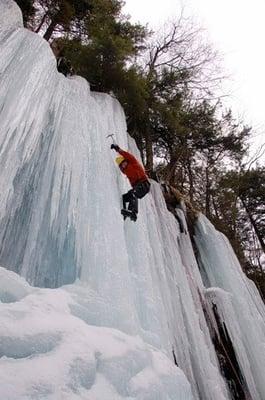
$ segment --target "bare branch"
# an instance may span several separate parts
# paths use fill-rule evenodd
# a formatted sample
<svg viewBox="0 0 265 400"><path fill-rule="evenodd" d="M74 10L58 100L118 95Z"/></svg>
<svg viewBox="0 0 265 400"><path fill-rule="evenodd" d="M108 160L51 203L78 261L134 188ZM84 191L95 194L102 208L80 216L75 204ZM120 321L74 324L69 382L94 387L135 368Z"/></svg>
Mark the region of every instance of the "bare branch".
<svg viewBox="0 0 265 400"><path fill-rule="evenodd" d="M249 160L247 164L245 164L245 168L246 166L248 171L249 171L252 165L258 161L265 153L265 143L263 143L257 150L250 160Z"/></svg>
<svg viewBox="0 0 265 400"><path fill-rule="evenodd" d="M225 76L220 74L220 55L206 42L203 29L197 26L191 17L184 17L184 9L182 8L179 16L176 20L169 22L161 29L159 33L149 45L146 55L145 67L148 78L157 77L161 77L165 70L169 72L174 72L180 76L180 85L185 84L187 88L197 91L198 96L202 92L208 95L215 89L220 89L220 84Z"/></svg>

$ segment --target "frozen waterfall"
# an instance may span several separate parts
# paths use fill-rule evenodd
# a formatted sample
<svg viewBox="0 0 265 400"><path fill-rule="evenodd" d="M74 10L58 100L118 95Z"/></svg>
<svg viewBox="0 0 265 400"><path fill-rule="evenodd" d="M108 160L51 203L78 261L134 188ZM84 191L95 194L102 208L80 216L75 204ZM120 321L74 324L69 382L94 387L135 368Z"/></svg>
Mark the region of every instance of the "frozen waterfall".
<svg viewBox="0 0 265 400"><path fill-rule="evenodd" d="M150 194L141 200L138 221L134 223L121 217L121 196L130 186L117 169L107 136L114 132L117 144L139 156L134 141L127 136L125 115L117 100L108 95L91 92L88 82L79 77L66 78L57 72L55 59L48 43L39 36L23 28L20 10L12 0L0 0L0 244L0 355L0 398L7 400L82 400L234 400L233 394L222 373L212 338L212 328L219 336L213 306L231 341L238 365L240 383L248 400L265 400L265 309L255 287L245 277L227 240L202 216L198 219L195 238L199 259L198 265L189 235L181 232L177 220L168 212L159 184L152 182ZM185 207L177 212L185 225Z"/></svg>

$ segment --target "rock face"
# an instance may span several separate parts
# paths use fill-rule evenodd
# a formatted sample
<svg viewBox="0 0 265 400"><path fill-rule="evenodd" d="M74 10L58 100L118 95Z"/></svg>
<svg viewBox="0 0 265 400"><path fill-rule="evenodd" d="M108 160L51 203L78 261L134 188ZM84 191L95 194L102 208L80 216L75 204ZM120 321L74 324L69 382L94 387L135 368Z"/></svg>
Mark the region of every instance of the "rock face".
<svg viewBox="0 0 265 400"><path fill-rule="evenodd" d="M7 399L74 399L209 400L230 400L234 397L224 381L208 326L218 335L218 328L211 309L214 303L220 320L225 322L233 347L245 393L250 392L253 400L265 399L265 388L257 368L264 372L264 307L257 293L244 276L231 249L225 240L202 215L198 221L195 240L200 257L199 269L185 223L185 209L177 210L178 220L167 210L159 185L152 181L150 194L139 202L140 209L137 223L120 218L121 196L130 187L117 168L107 135L114 133L116 142L139 157L135 144L127 135L125 116L120 104L110 96L91 92L88 83L80 77L66 78L56 70L56 62L48 44L41 37L22 28L21 12L11 0L0 0L0 183L0 262L2 266L0 291L1 309L0 352L0 395ZM205 315L213 321L207 325Z"/></svg>

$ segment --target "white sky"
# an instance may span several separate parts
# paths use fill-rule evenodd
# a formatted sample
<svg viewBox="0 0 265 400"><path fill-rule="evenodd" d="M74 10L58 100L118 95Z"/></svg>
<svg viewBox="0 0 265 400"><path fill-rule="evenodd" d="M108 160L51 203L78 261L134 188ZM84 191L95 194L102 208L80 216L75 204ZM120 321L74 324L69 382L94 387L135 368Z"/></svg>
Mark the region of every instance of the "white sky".
<svg viewBox="0 0 265 400"><path fill-rule="evenodd" d="M188 14L194 16L199 23L208 31L209 40L213 46L223 54L225 72L232 76L223 89L232 93L231 97L226 100L226 104L232 107L235 116L239 115L257 131L258 135L255 139L255 148L265 141L265 58L265 0L182 0ZM180 0L125 0L126 4L124 8L125 12L131 15L131 20L140 22L156 28L178 13L181 2Z"/></svg>

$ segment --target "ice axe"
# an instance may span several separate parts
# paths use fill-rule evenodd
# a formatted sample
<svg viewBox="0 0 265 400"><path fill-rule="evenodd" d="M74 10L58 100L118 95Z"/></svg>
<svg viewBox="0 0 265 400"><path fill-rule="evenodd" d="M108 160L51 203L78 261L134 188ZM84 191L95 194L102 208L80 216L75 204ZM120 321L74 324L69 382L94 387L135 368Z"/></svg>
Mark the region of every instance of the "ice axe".
<svg viewBox="0 0 265 400"><path fill-rule="evenodd" d="M113 144L115 144L114 139L114 134L110 134L105 137L107 138L111 138Z"/></svg>

